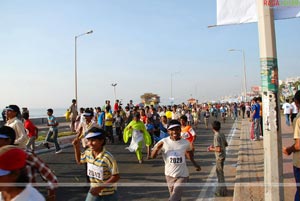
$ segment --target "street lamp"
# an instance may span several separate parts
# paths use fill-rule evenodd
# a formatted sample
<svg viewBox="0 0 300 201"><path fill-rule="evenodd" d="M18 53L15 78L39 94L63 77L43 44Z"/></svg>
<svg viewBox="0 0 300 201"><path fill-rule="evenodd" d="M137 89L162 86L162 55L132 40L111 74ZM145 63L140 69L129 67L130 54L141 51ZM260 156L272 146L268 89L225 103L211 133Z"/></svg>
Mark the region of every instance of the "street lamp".
<svg viewBox="0 0 300 201"><path fill-rule="evenodd" d="M84 35L91 34L93 33L93 30L90 30L90 31L80 34L76 36L75 37L75 95L76 103L77 101L76 108L78 105L78 95L77 90L78 92L77 87L77 38L78 38Z"/></svg>
<svg viewBox="0 0 300 201"><path fill-rule="evenodd" d="M171 74L171 98L170 96L171 101L171 105L173 105L174 98L173 97L173 77L174 75L180 73L178 72L174 72L172 73Z"/></svg>
<svg viewBox="0 0 300 201"><path fill-rule="evenodd" d="M111 84L114 88L114 93L115 101L117 99L116 96L116 89L117 83L113 83Z"/></svg>
<svg viewBox="0 0 300 201"><path fill-rule="evenodd" d="M243 74L244 72L243 86L244 90L243 88L244 93L245 101L247 101L247 91L246 76L246 69L245 58L245 54L243 49L230 49L227 51L237 51L242 53L243 55L243 72L244 70Z"/></svg>

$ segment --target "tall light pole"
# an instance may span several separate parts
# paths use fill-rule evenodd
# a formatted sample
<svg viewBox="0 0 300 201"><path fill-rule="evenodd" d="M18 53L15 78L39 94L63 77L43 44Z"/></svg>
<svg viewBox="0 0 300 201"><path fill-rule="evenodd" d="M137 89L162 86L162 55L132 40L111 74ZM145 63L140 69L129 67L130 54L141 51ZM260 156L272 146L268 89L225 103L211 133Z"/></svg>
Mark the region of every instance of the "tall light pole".
<svg viewBox="0 0 300 201"><path fill-rule="evenodd" d="M114 93L115 101L117 99L116 96L116 89L117 83L113 83L111 84L114 88Z"/></svg>
<svg viewBox="0 0 300 201"><path fill-rule="evenodd" d="M173 95L173 76L178 73L180 72L172 72L171 75L171 98L170 96L171 105L173 105L174 98Z"/></svg>
<svg viewBox="0 0 300 201"><path fill-rule="evenodd" d="M243 49L230 49L227 51L237 51L242 53L243 55L243 71L244 75L243 78L244 76L243 81L243 89L245 100L243 101L247 101L247 90L246 75L246 69L245 58L245 54Z"/></svg>
<svg viewBox="0 0 300 201"><path fill-rule="evenodd" d="M93 33L93 30L91 30L89 31L75 36L75 95L76 103L77 101L76 108L78 105L78 97L77 82L77 38L78 38L84 35L91 34Z"/></svg>

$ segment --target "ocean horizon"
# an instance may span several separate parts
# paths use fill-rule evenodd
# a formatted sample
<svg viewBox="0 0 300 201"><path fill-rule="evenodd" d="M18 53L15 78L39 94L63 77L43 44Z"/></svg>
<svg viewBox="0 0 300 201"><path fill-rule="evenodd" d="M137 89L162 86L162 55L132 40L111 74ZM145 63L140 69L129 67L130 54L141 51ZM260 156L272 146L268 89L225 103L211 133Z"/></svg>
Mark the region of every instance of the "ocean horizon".
<svg viewBox="0 0 300 201"><path fill-rule="evenodd" d="M31 119L36 118L43 118L47 117L47 109L49 108L28 108L30 117ZM57 117L61 117L65 115L67 109L65 108L52 108L54 112L53 113L54 116ZM2 115L0 115L0 120L4 120L2 118Z"/></svg>

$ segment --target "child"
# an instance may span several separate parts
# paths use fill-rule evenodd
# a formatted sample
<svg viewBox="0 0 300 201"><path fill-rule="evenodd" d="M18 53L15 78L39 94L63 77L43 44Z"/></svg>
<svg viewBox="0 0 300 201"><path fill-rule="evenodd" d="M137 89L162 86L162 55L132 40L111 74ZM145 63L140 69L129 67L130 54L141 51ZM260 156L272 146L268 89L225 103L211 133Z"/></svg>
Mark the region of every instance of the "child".
<svg viewBox="0 0 300 201"><path fill-rule="evenodd" d="M204 120L206 129L208 129L208 126L210 114L209 110L207 109L204 114Z"/></svg>
<svg viewBox="0 0 300 201"><path fill-rule="evenodd" d="M88 148L81 153L80 150L80 138L75 138L73 142L72 142L75 154L75 157L77 164L87 164L87 176L89 177L90 185L90 189L87 195L86 200L111 200L118 201L118 195L116 189L116 184L120 177L119 174L117 163L115 159L110 152L105 149L106 139L106 135L104 130L96 127L92 127L85 136L87 140Z"/></svg>
<svg viewBox="0 0 300 201"><path fill-rule="evenodd" d="M37 139L38 135L38 129L29 119L29 114L30 113L26 112L22 114L22 118L23 117L25 121L24 122L24 126L27 132L27 134L29 138L28 143L27 141L26 147L27 151L34 152L35 148L35 140Z"/></svg>
<svg viewBox="0 0 300 201"><path fill-rule="evenodd" d="M219 132L221 127L221 123L219 121L215 121L212 123L212 127L214 134L214 143L213 147L212 145L207 148L207 151L211 152L215 152L216 162L216 171L218 179L219 186L218 186L216 191L215 194L217 196L226 196L227 192L227 189L225 185L224 170L223 172L224 163L226 156L226 151L225 149L228 145L224 134Z"/></svg>
<svg viewBox="0 0 300 201"><path fill-rule="evenodd" d="M49 130L45 139L44 146L49 149L49 142L55 144L55 153L57 154L62 152L62 150L59 145L58 142L57 137L58 139L58 129L57 127L59 123L56 120L55 116L53 116L53 109L48 109L47 112L48 117L47 119L48 121L47 126L49 126Z"/></svg>
<svg viewBox="0 0 300 201"><path fill-rule="evenodd" d="M114 117L114 125L116 130L116 134L118 137L118 139L120 143L124 143L123 140L123 133L122 135L123 131L122 130L123 120L122 116L120 114L120 110L115 111L116 113Z"/></svg>

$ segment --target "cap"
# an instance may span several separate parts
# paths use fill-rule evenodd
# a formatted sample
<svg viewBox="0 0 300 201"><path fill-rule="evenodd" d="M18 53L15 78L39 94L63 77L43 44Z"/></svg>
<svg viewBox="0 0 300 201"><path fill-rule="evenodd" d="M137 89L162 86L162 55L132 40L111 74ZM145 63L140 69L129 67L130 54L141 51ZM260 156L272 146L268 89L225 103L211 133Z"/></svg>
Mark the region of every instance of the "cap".
<svg viewBox="0 0 300 201"><path fill-rule="evenodd" d="M16 105L10 105L6 107L5 110L13 111L17 113L20 113L20 108Z"/></svg>
<svg viewBox="0 0 300 201"><path fill-rule="evenodd" d="M176 127L181 127L181 125L179 121L177 120L171 120L169 123L167 130L168 129L169 130Z"/></svg>
<svg viewBox="0 0 300 201"><path fill-rule="evenodd" d="M21 149L11 145L7 145L0 148L0 176L4 176L9 174L12 171L20 169L24 167L26 163L27 154L26 154L24 150Z"/></svg>
<svg viewBox="0 0 300 201"><path fill-rule="evenodd" d="M99 132L89 132L91 133L87 133L85 137L86 139L96 137L103 135L103 133Z"/></svg>
<svg viewBox="0 0 300 201"><path fill-rule="evenodd" d="M92 111L89 109L85 109L85 112L84 110L83 116L87 116L92 117L94 115L93 111Z"/></svg>

